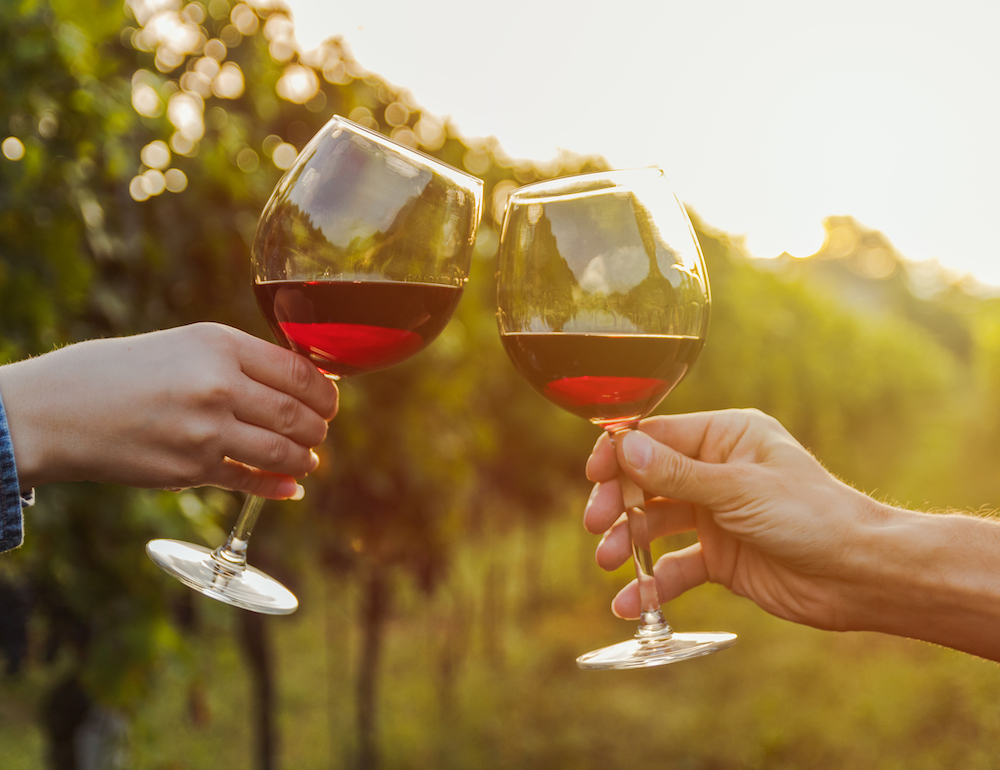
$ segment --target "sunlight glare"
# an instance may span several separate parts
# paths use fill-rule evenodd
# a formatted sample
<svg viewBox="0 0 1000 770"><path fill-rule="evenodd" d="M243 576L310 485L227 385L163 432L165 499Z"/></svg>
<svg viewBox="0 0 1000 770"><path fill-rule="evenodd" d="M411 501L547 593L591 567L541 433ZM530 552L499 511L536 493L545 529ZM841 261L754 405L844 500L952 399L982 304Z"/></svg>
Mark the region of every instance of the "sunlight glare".
<svg viewBox="0 0 1000 770"><path fill-rule="evenodd" d="M818 222L811 225L795 221L789 221L776 225L767 226L763 222L746 234L746 246L751 255L760 258L774 258L785 254L797 258L807 258L817 253L822 248L825 238L824 228Z"/></svg>

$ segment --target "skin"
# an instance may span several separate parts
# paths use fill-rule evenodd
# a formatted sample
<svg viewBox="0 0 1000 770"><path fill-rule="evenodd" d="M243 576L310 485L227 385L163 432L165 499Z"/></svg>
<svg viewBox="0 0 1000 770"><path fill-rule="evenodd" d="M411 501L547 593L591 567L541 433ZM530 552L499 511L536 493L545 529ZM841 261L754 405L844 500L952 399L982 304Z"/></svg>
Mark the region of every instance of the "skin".
<svg viewBox="0 0 1000 770"><path fill-rule="evenodd" d="M23 489L53 482L86 480L172 490L208 485L279 499L301 497L302 488L295 482L318 466L318 456L310 449L322 442L338 404L337 387L301 356L237 330L219 324L201 323L137 336L81 342L41 356L0 367L0 388L10 429L19 479Z"/></svg>
<svg viewBox="0 0 1000 770"><path fill-rule="evenodd" d="M705 582L719 583L778 617L822 629L878 631L925 640L1000 661L1000 523L971 515L917 513L879 502L834 478L775 420L753 409L649 418L614 443L605 434L597 442L587 465L588 478L596 483L583 519L588 531L604 534L595 554L600 567L611 570L621 566L631 555L618 475L622 471L644 490L654 536L695 531L699 542L660 557L655 568L659 596L664 603ZM635 580L617 595L611 608L619 617L636 618L639 606Z"/></svg>

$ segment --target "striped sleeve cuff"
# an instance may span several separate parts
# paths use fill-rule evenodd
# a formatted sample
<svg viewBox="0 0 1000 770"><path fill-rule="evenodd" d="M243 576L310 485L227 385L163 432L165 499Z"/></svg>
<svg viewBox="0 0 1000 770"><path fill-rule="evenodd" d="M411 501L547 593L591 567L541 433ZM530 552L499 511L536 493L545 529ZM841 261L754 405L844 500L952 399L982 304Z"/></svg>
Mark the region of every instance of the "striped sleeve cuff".
<svg viewBox="0 0 1000 770"><path fill-rule="evenodd" d="M12 445L2 399L0 397L0 553L20 546L23 541L23 520L22 505L31 505L34 501L33 491L23 497L20 491Z"/></svg>

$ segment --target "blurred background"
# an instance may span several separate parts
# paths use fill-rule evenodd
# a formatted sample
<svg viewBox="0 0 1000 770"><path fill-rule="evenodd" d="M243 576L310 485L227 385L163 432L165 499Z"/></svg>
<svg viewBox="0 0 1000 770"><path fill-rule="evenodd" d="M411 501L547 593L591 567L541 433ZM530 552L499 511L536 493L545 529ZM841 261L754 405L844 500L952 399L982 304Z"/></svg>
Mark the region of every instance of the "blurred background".
<svg viewBox="0 0 1000 770"><path fill-rule="evenodd" d="M342 384L342 404L302 503L269 504L254 537L253 561L297 592L302 609L285 619L253 615L204 599L161 574L143 554L151 536L221 543L240 501L216 489L171 493L82 484L46 487L26 516L26 545L0 558L0 767L21 768L480 768L883 768L996 767L998 670L994 664L925 644L875 635L823 633L784 623L714 586L701 587L666 607L676 628L737 631L737 647L700 661L647 672L580 672L572 662L578 653L622 638L632 626L609 615L609 602L630 573L601 574L579 520L590 488L582 469L598 431L545 402L518 377L500 348L494 320L494 261L504 200L517 184L609 166L599 145L526 160L486 130L475 136L355 58L343 37L300 47L290 11L270 2L151 0L21 0L0 4L0 361L16 360L72 341L214 319L268 337L250 289L249 248L256 219L273 186L311 136L336 112L484 178L487 197L473 274L456 317L432 347L406 365ZM661 407L671 411L753 406L777 416L833 472L867 492L912 507L988 512L1000 506L1000 299L992 287L900 252L878 223L831 211L815 253L758 260L742 230L731 235L681 190L694 218L712 278L714 308L709 341L692 374ZM955 234L974 234L985 261L996 239L971 190L968 214L949 221ZM646 105L617 103L595 90L609 115L624 121Z"/></svg>

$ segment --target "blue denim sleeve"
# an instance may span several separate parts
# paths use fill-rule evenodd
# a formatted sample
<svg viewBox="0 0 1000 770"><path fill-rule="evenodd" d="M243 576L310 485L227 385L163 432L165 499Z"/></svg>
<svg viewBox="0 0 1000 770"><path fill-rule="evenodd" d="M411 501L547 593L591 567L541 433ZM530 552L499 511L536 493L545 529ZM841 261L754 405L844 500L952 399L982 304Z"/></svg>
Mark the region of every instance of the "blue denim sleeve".
<svg viewBox="0 0 1000 770"><path fill-rule="evenodd" d="M0 397L0 553L20 546L23 541L23 523L22 506L33 504L33 492L26 496L21 495L10 435L2 400Z"/></svg>

